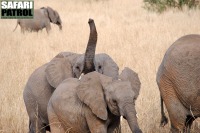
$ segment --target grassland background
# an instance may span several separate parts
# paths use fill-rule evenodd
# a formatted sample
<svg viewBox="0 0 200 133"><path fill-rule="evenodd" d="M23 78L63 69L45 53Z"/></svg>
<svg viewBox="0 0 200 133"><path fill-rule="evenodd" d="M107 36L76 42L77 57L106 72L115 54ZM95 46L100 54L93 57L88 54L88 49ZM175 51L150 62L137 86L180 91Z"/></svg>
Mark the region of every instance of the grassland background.
<svg viewBox="0 0 200 133"><path fill-rule="evenodd" d="M147 11L142 8L143 4L142 0L103 0L99 1L87 0L35 0L35 8L39 8L43 6L49 6L58 11L61 17L63 24L63 30L61 33L56 25L52 25L50 36L44 31L37 33L31 33L21 34L19 26L15 32L12 32L16 24L16 20L0 20L0 133L26 133L28 129L28 119L23 100L22 93L26 82L31 73L38 67L52 59L58 53L62 51L70 51L80 53L84 52L88 39L89 33L88 18L94 18L98 33L97 53L108 53L117 63L121 70L126 66L131 68L138 73L142 84L141 88L141 92L136 104L136 108L138 113L138 117L139 125L145 133L161 133L169 132L169 124L163 128L159 128L160 120L160 107L159 92L155 80L157 70L166 50L175 40L184 35L189 34L200 34L200 10L189 10L185 9L182 11L172 10L159 14ZM128 127L124 121L122 128L125 133L130 132ZM195 121L196 128L194 132L200 132L200 122Z"/></svg>

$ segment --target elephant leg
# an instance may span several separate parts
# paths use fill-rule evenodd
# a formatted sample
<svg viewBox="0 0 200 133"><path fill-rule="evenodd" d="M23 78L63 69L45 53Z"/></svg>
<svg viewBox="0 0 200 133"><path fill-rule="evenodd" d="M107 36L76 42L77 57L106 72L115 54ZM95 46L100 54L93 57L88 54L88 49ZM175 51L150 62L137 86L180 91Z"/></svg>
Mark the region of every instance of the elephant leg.
<svg viewBox="0 0 200 133"><path fill-rule="evenodd" d="M193 116L187 116L186 123L185 121L186 128L186 132L189 133L190 133L191 126L193 122L195 119Z"/></svg>
<svg viewBox="0 0 200 133"><path fill-rule="evenodd" d="M33 126L31 122L31 120L29 120L29 132L27 133L35 133L34 127Z"/></svg>
<svg viewBox="0 0 200 133"><path fill-rule="evenodd" d="M33 95L29 92L29 89L25 89L24 92L24 94L23 95L26 108L29 118L29 133L44 133L46 132L43 122L42 122L38 112L39 112L38 109L38 104L37 104L35 99Z"/></svg>
<svg viewBox="0 0 200 133"><path fill-rule="evenodd" d="M193 121L196 119L191 116L187 116L185 123L185 128L183 129L183 133L190 133L191 126L193 122ZM174 132L181 132L179 131L175 131L177 130L173 127Z"/></svg>
<svg viewBox="0 0 200 133"><path fill-rule="evenodd" d="M26 29L25 26L20 24L21 29L21 33L23 33L24 34Z"/></svg>
<svg viewBox="0 0 200 133"><path fill-rule="evenodd" d="M89 129L91 133L107 133L107 128L106 121L100 120L102 119L97 118L97 116L95 116L95 115L91 113L87 113L86 115L86 119Z"/></svg>
<svg viewBox="0 0 200 133"><path fill-rule="evenodd" d="M160 95L161 105L161 119L160 126L163 127L168 123L168 120L166 116L165 117L164 109L163 100L161 96Z"/></svg>
<svg viewBox="0 0 200 133"><path fill-rule="evenodd" d="M51 115L49 118L49 124L51 129L51 133L65 133L65 131L62 125L57 116Z"/></svg>
<svg viewBox="0 0 200 133"><path fill-rule="evenodd" d="M49 125L51 129L51 133L65 133L65 131L62 125L54 111L51 106L50 104L48 107L48 113Z"/></svg>
<svg viewBox="0 0 200 133"><path fill-rule="evenodd" d="M49 31L51 30L51 28L50 24L46 26L46 31L49 35Z"/></svg>
<svg viewBox="0 0 200 133"><path fill-rule="evenodd" d="M176 133L183 132L185 129L185 122L187 117L187 111L184 106L183 106L178 98L176 93L174 84L172 84L170 80L162 79L161 81L160 79L160 83L159 87L161 94L162 97L167 109L171 123L171 131L172 133Z"/></svg>
<svg viewBox="0 0 200 133"><path fill-rule="evenodd" d="M108 127L108 133L113 133L113 132L117 133L121 133L120 119L120 117L116 117L110 124Z"/></svg>
<svg viewBox="0 0 200 133"><path fill-rule="evenodd" d="M185 124L186 118L186 114L185 109L179 101L177 103L174 99L174 103L171 103L171 105L167 105L167 110L168 110L171 123L171 129L172 133L186 132L185 131L186 127Z"/></svg>
<svg viewBox="0 0 200 133"><path fill-rule="evenodd" d="M31 108L27 109L29 116L30 119L29 124L29 132L32 133L46 133L46 129L44 124L41 119L36 110L35 110L32 108ZM34 110L28 110L30 109Z"/></svg>
<svg viewBox="0 0 200 133"><path fill-rule="evenodd" d="M25 34L24 33L25 29L23 28L21 28L21 33Z"/></svg>
<svg viewBox="0 0 200 133"><path fill-rule="evenodd" d="M32 119L30 122L29 129L29 133L46 133L46 131L45 127L41 121L42 120L36 119Z"/></svg>

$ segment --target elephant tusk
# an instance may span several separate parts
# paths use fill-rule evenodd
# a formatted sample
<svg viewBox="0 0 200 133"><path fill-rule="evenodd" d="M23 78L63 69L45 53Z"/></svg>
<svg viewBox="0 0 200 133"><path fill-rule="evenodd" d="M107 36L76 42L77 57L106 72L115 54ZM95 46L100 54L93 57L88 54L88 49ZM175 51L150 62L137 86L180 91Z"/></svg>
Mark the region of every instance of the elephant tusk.
<svg viewBox="0 0 200 133"><path fill-rule="evenodd" d="M82 73L79 78L80 81L81 79L84 74L85 73Z"/></svg>

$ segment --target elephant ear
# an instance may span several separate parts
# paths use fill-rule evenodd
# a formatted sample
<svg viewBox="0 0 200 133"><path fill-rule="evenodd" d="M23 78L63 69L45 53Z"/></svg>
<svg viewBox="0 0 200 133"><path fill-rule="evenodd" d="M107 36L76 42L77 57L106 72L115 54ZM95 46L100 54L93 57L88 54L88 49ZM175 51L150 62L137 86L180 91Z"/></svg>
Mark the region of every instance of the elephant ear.
<svg viewBox="0 0 200 133"><path fill-rule="evenodd" d="M110 56L104 53L100 53L102 54L97 54L95 59L95 63L96 71L97 71L103 74L104 75L111 77L114 79L117 79L119 74L119 68L118 66Z"/></svg>
<svg viewBox="0 0 200 133"><path fill-rule="evenodd" d="M41 7L40 9L47 9L45 7Z"/></svg>
<svg viewBox="0 0 200 133"><path fill-rule="evenodd" d="M104 75L100 75L101 86L102 84L104 91L106 87L112 82L113 82L113 78L111 77L109 77Z"/></svg>
<svg viewBox="0 0 200 133"><path fill-rule="evenodd" d="M45 71L46 73L46 77L50 85L55 88L65 79L70 78L68 77L73 77L71 65L68 59L66 58L64 58L64 56L60 54L61 55L59 55L48 63L48 64Z"/></svg>
<svg viewBox="0 0 200 133"><path fill-rule="evenodd" d="M107 120L108 116L107 109L107 105L104 98L104 94L102 88L99 77L100 74L96 72L92 72L87 74L83 76L82 77L80 83L80 84L77 88L77 94L80 100L88 106L97 117L103 120Z"/></svg>
<svg viewBox="0 0 200 133"><path fill-rule="evenodd" d="M54 10L56 18L57 18L57 22L58 24L62 24L62 20L61 20L60 16L56 10Z"/></svg>
<svg viewBox="0 0 200 133"><path fill-rule="evenodd" d="M47 9L49 16L50 22L55 23L56 23L56 16L55 12L51 7L47 7Z"/></svg>
<svg viewBox="0 0 200 133"><path fill-rule="evenodd" d="M141 85L141 83L139 79L138 74L129 68L127 67L125 67L123 71L122 69L122 73L119 75L119 79L121 79L123 81L129 81L131 84L131 86L136 95L136 99L138 97Z"/></svg>
<svg viewBox="0 0 200 133"><path fill-rule="evenodd" d="M69 56L78 55L76 53L70 52L61 52L57 54L54 58L68 58Z"/></svg>

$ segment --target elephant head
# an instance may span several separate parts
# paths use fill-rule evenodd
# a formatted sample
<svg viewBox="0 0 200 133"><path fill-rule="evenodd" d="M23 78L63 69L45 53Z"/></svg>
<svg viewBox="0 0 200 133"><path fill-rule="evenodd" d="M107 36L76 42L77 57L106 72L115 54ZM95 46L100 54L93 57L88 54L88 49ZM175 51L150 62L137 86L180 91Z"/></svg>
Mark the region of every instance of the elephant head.
<svg viewBox="0 0 200 133"><path fill-rule="evenodd" d="M55 88L65 79L70 77L74 77L79 78L79 77L81 74L82 73L87 73L95 70L93 59L94 59L95 52L97 40L97 34L95 25L93 20L91 19L89 19L90 33L90 35L86 50L85 55L85 56L82 55L69 52L63 52L59 54L53 59L51 61L47 66L45 72L46 72L46 76L49 83L49 84ZM77 62L81 60L82 62L79 63ZM73 61L76 60L78 61Z"/></svg>
<svg viewBox="0 0 200 133"><path fill-rule="evenodd" d="M108 116L107 105L111 113L117 116L124 116L127 120L132 131L132 132L141 133L141 131L138 125L137 120L135 106L135 101L137 98L139 94L140 86L140 81L137 74L130 69L126 68L122 71L122 75L118 76L123 78L119 80L113 80L113 78L111 77L106 76L96 72L93 72L83 76L81 79L81 83L77 90L77 94L80 100L84 102L85 104L89 106L93 113L98 117L103 120L106 120Z"/></svg>
<svg viewBox="0 0 200 133"><path fill-rule="evenodd" d="M84 55L81 55L76 61L73 66L72 69L74 77L79 78L83 70L84 64L83 65L84 59Z"/></svg>
<svg viewBox="0 0 200 133"><path fill-rule="evenodd" d="M60 17L57 11L52 9L51 7L47 7L46 9L48 13L48 18L49 16L50 22L51 22L59 26L59 29L62 30L62 22Z"/></svg>
<svg viewBox="0 0 200 133"><path fill-rule="evenodd" d="M120 116L122 116L127 119L129 126L134 133L140 133L141 131L138 125L137 120L135 106L135 101L137 98L139 94L140 88L140 84L141 84L137 74L135 72L128 68L125 68L119 76L119 80L118 80L111 82L110 83L110 79L105 77L100 77L101 81L105 95L106 102L110 111L114 114Z"/></svg>
<svg viewBox="0 0 200 133"><path fill-rule="evenodd" d="M95 65L95 70L100 73L107 76L112 77L114 78L112 79L117 79L119 74L118 71L119 71L119 67L118 66L110 56L104 53L99 53L101 54L96 54L94 63Z"/></svg>
<svg viewBox="0 0 200 133"><path fill-rule="evenodd" d="M104 53L100 53L102 54L96 54L95 56L95 60L92 62L94 62L95 70L96 71L102 74L113 78L113 79L117 79L119 75L118 73L119 69L118 65L116 64L110 56ZM75 75L75 77L79 77L81 73L80 73L84 66L83 61L84 63L84 55L81 56L81 57L77 59L73 66L73 72Z"/></svg>

